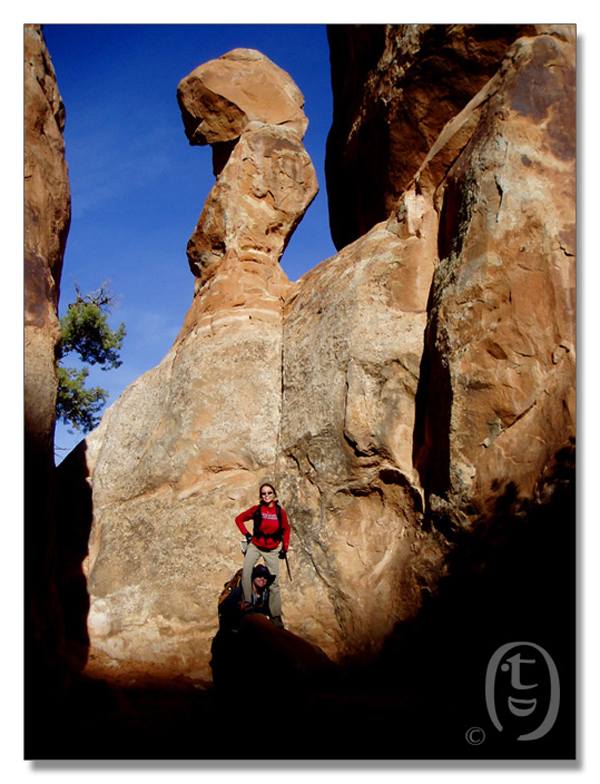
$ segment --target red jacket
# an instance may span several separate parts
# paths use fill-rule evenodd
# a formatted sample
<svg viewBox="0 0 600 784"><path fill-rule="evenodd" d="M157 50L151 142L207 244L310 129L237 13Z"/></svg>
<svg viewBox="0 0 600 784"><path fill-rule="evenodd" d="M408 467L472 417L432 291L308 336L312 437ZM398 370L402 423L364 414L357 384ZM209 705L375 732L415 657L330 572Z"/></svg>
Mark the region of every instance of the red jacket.
<svg viewBox="0 0 600 784"><path fill-rule="evenodd" d="M265 535L252 536L252 543L256 546L264 550L273 550L279 546L279 541L275 541L267 536L274 533L279 529L279 524L276 513L275 507L270 508L263 505L261 510L262 512L262 521L258 532ZM235 519L236 524L241 532L244 536L249 533L245 523L253 519L253 516L258 507L258 504L238 515ZM283 548L286 552L289 546L290 532L290 528L286 512L281 507L281 519L283 542Z"/></svg>

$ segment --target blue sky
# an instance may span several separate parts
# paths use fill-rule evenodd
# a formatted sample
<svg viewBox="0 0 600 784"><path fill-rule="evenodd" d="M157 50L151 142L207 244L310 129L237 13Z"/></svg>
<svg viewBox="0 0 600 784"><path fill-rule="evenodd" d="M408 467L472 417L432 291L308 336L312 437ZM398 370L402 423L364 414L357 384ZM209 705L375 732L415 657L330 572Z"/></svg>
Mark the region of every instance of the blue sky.
<svg viewBox="0 0 600 784"><path fill-rule="evenodd" d="M130 383L160 362L170 348L191 303L194 281L187 263L185 248L214 182L211 147L191 147L186 139L176 96L177 83L199 65L238 47L256 48L289 73L303 93L309 124L304 142L317 172L320 191L283 255L282 266L292 281L335 252L329 233L324 167L325 145L333 114L326 26L314 24L232 25L112 25L46 24L43 31L66 108L65 143L72 195L72 219L63 268L59 316L75 297L74 278L83 293L98 288L103 281L110 280L112 290L120 296L120 304L109 319L113 327L124 321L127 329L120 369L105 372L92 367L88 383L109 390L109 406ZM83 436L59 422L56 431L57 460L62 459ZM68 356L64 364L78 364Z"/></svg>

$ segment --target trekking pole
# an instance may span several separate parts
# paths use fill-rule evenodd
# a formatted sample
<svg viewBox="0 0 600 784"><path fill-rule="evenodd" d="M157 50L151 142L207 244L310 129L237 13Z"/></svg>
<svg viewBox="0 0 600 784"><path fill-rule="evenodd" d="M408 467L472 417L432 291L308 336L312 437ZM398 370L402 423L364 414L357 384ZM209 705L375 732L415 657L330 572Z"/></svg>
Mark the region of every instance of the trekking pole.
<svg viewBox="0 0 600 784"><path fill-rule="evenodd" d="M292 578L288 560L287 557L287 551L284 551L284 559L286 564L288 575L291 582L292 580Z"/></svg>

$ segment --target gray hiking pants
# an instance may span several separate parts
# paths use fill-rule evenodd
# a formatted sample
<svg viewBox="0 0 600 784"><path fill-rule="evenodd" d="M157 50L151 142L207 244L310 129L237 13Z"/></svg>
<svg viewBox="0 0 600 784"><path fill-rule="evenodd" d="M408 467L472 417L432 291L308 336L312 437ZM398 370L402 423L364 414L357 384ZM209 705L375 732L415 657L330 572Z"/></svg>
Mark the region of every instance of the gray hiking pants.
<svg viewBox="0 0 600 784"><path fill-rule="evenodd" d="M281 544L275 550L263 550L250 543L246 551L244 560L242 578L242 590L244 601L250 601L252 594L252 570L261 556L263 557L265 565L271 575L275 575L275 579L269 588L269 608L271 617L281 616L281 599L279 583L279 567L280 561L278 554L281 548Z"/></svg>

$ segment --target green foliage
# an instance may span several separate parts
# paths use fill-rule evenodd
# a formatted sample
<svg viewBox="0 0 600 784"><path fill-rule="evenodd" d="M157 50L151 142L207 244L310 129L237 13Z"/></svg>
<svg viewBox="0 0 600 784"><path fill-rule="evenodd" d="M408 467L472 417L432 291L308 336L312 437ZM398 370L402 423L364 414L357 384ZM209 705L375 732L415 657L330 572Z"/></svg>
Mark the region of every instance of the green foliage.
<svg viewBox="0 0 600 784"><path fill-rule="evenodd" d="M119 358L119 351L122 345L125 334L125 327L123 323L114 333L109 327L106 314L102 312L99 306L93 302L87 302L82 300L70 305L66 315L60 319L60 325L62 337L59 350L61 357L70 352L76 352L82 361L101 365L103 370L119 367L122 363Z"/></svg>
<svg viewBox="0 0 600 784"><path fill-rule="evenodd" d="M80 430L86 433L92 430L99 422L99 413L104 405L108 396L108 392L100 387L96 387L89 389L85 389L85 382L90 370L85 367L78 371L72 368L65 368L59 365L57 369L58 379L58 388L56 412L57 418L62 420L66 424L71 423L75 429Z"/></svg>
<svg viewBox="0 0 600 784"><path fill-rule="evenodd" d="M57 371L59 385L57 399L57 418L86 434L99 423L101 412L109 393L101 387L86 388L85 383L90 371L86 366L79 370L62 366L61 361L66 354L75 353L82 362L100 366L104 371L121 366L120 352L126 332L123 322L114 332L108 325L107 315L115 304L115 299L108 289L105 282L98 291L82 296L76 286L77 300L68 306L67 314L60 319L61 339L58 349L58 360Z"/></svg>

